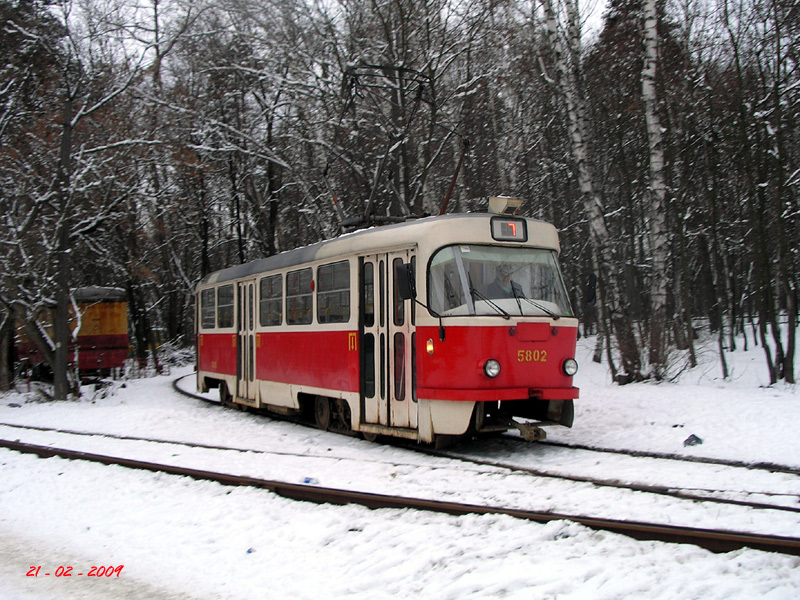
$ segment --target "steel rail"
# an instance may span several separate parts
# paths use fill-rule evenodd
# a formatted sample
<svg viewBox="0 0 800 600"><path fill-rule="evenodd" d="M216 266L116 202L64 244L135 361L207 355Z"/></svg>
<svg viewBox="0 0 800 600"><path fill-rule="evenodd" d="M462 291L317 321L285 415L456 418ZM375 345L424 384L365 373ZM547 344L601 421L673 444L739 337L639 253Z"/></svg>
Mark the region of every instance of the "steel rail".
<svg viewBox="0 0 800 600"><path fill-rule="evenodd" d="M507 469L535 476L556 478L581 483L587 483L598 486L650 493L692 501L709 502L761 509L800 513L800 507L732 499L712 495L728 491L716 489L688 489L677 486L667 486L648 484L633 484L615 480L565 475L504 462L494 461L456 454L452 451L418 446L410 449L416 452L438 457L462 461L485 466ZM573 445L555 442L540 441L536 443L542 445L629 456L636 458L651 458L722 466L800 475L800 469L769 463L749 463L745 462L640 451L618 450L580 445ZM213 404L220 404L216 401L184 390L178 386L178 382L193 374L189 373L174 380L172 385L175 391L183 395ZM731 493L753 494L771 496L785 496L789 494L777 494L770 492L732 490ZM529 442L510 436L502 436L502 441L513 445L522 444L529 446ZM303 425L307 424L299 420L269 413L268 417ZM402 447L411 448L400 441ZM704 492L708 495L690 492Z"/></svg>
<svg viewBox="0 0 800 600"><path fill-rule="evenodd" d="M637 483L628 483L620 480L556 473L546 470L501 461L487 460L471 455L463 455L447 450L439 450L428 448L419 448L414 451L437 457L464 461L480 465L503 468L533 476L555 478L578 483L588 483L596 486L656 494L685 500L742 506L757 509L767 509L787 512L800 513L800 507L732 499L712 495L725 493L751 495L792 497L797 498L795 494L762 491L734 490L682 487L678 485L665 485ZM730 467L734 468L748 468L746 467Z"/></svg>
<svg viewBox="0 0 800 600"><path fill-rule="evenodd" d="M693 544L714 552L727 552L747 547L752 549L800 556L800 539L788 537L675 526L633 521L616 520L494 506L489 506L379 494L284 482L182 467L5 440L0 440L0 447L23 453L34 454L42 458L59 457L70 460L79 460L188 477L197 480L216 482L225 485L265 489L287 499L317 503L342 505L355 504L374 509L384 508L411 509L443 513L453 515L479 514L504 515L541 523L562 520L578 523L593 529L622 534L640 540Z"/></svg>
<svg viewBox="0 0 800 600"><path fill-rule="evenodd" d="M800 468L766 461L752 462L696 456L689 456L670 453L623 449L606 448L583 444L576 444L546 440L536 441L537 445L602 453L630 456L636 458L651 458L684 462L757 470L795 475L800 475ZM174 379L172 384L175 391L185 396L213 404L220 405L219 401L207 398L181 389L178 385L179 381L195 373L191 373ZM503 442L515 445L519 444L529 447L531 443L514 436L505 435L500 436ZM267 417L288 420L299 424L301 421L288 419L282 415L271 413L264 413ZM446 451L441 451L443 456L451 458L464 458L446 454ZM513 468L508 465L501 465L507 468ZM429 453L434 454L435 450Z"/></svg>
<svg viewBox="0 0 800 600"><path fill-rule="evenodd" d="M800 507L764 503L691 493L679 486L669 486L627 483L621 481L568 475L502 462L488 460L456 454L450 451L419 447L410 447L401 443L402 448L409 449L414 452L480 466L485 466L503 469L538 477L554 478L577 483L586 483L597 486L656 494L685 500L732 505L756 509L800 513ZM57 428L0 422L0 427L5 427L78 436L97 437L126 441L138 441L159 444L169 444L201 449L312 458L316 457L306 453L287 452L275 450L261 450L157 438L149 438L99 432L88 432ZM706 489L693 488L693 492L704 492L711 494L724 492L773 496L795 496L791 494L757 491ZM384 464L403 465L409 463L379 461ZM315 456L319 458L331 458L328 456Z"/></svg>
<svg viewBox="0 0 800 600"><path fill-rule="evenodd" d="M537 442L542 445L554 447L603 453L625 455L637 458L651 458L730 467L790 474L795 475L800 475L800 468L776 463L763 461L753 462L697 456L691 456L669 453L597 447L589 445L558 442L548 440ZM514 443L528 443L523 440L509 436L505 436L505 440Z"/></svg>
<svg viewBox="0 0 800 600"><path fill-rule="evenodd" d="M196 394L184 390L179 387L178 382L197 373L193 372L179 377L178 377L172 381L173 390L185 396L196 399L206 402L210 404L221 405L221 403L219 400L215 400Z"/></svg>

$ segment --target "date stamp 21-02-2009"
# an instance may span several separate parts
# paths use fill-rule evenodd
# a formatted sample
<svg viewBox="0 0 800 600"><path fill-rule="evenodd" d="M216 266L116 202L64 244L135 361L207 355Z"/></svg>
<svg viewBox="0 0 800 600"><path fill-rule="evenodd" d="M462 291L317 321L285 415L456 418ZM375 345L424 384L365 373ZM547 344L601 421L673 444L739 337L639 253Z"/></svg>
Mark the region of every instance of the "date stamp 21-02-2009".
<svg viewBox="0 0 800 600"><path fill-rule="evenodd" d="M53 570L53 569L42 572L43 566L31 566L25 576L30 577L50 576L61 577L83 576L90 577L104 577L108 578L116 576L118 578L123 570L124 565L112 566L91 566L88 570L84 569L79 572L71 566L59 566Z"/></svg>

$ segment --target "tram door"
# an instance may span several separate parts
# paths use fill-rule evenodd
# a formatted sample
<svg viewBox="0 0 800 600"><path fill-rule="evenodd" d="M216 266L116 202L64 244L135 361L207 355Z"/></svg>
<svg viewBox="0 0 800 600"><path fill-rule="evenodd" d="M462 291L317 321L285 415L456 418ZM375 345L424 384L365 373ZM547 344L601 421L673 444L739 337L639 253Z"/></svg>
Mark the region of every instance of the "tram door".
<svg viewBox="0 0 800 600"><path fill-rule="evenodd" d="M255 401L256 395L255 372L255 353L256 349L255 338L255 329L256 323L255 311L256 301L255 296L256 284L255 280L238 283L237 321L238 325L237 346L237 397L246 401Z"/></svg>
<svg viewBox="0 0 800 600"><path fill-rule="evenodd" d="M365 423L404 428L417 428L417 404L415 396L413 370L414 311L410 300L404 301L399 297L395 272L396 265L412 261L414 252L410 249L366 256L360 260L361 324L360 334L361 364L361 387L362 417Z"/></svg>

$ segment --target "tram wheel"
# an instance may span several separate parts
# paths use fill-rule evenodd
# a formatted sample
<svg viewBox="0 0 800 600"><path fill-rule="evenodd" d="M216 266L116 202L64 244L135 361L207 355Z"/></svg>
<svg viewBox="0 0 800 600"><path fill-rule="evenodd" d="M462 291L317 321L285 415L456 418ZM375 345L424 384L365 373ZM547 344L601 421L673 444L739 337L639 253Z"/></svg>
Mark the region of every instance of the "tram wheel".
<svg viewBox="0 0 800 600"><path fill-rule="evenodd" d="M362 431L361 435L363 439L369 442L373 442L373 443L377 441L379 437L379 434L375 433L366 432Z"/></svg>
<svg viewBox="0 0 800 600"><path fill-rule="evenodd" d="M454 435L440 434L436 434L434 445L436 450L446 449L454 445L461 440L462 436Z"/></svg>
<svg viewBox="0 0 800 600"><path fill-rule="evenodd" d="M331 410L330 403L327 397L321 396L316 396L315 401L314 410L315 422L317 427L322 430L326 430L330 427L331 421Z"/></svg>
<svg viewBox="0 0 800 600"><path fill-rule="evenodd" d="M231 394L228 390L226 382L219 382L219 389L220 403L225 407L231 408L235 406L234 405Z"/></svg>

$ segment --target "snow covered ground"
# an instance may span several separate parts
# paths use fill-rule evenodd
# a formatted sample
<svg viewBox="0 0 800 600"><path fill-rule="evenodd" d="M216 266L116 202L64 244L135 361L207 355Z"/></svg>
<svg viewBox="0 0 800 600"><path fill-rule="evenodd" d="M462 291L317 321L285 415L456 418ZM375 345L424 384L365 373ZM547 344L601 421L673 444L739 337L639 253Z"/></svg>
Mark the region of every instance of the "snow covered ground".
<svg viewBox="0 0 800 600"><path fill-rule="evenodd" d="M800 559L748 550L717 555L690 546L638 541L564 522L541 525L498 516L455 517L410 511L312 505L285 500L266 492L57 459L39 459L0 449L0 598L268 598L435 598L604 599L631 598L687 599L740 598L797 599L800 595ZM206 405L178 395L171 388L172 376L131 381L105 397L87 395L82 402L40 403L23 393L0 396L0 422L238 447L249 452L192 449L176 444L145 444L106 437L68 436L0 426L0 437L188 465L300 483L307 477L329 487L354 487L368 491L512 505L574 513L648 516L701 527L725 526L800 537L800 518L725 507L701 508L691 502L631 498L631 494L482 468ZM590 362L591 343L581 342L575 427L548 432L553 441L800 466L800 398L791 386L766 387L763 352L758 348L730 355L733 377L722 382L715 357L706 354L702 367L683 375L679 383L612 386L605 368ZM784 486L784 503L799 506L800 490L793 478L764 474L731 476L728 470L687 465L685 469L707 486L749 490ZM682 473L662 461L634 462L594 455L593 474L656 482L680 480ZM514 458L528 464L586 472L589 467L579 452L532 445ZM92 566L120 567L120 577L86 577ZM480 443L471 452L497 452L490 444ZM704 441L698 446L683 446L690 434ZM57 568L72 567L71 577L56 577ZM38 577L26 577L32 567L41 566Z"/></svg>

